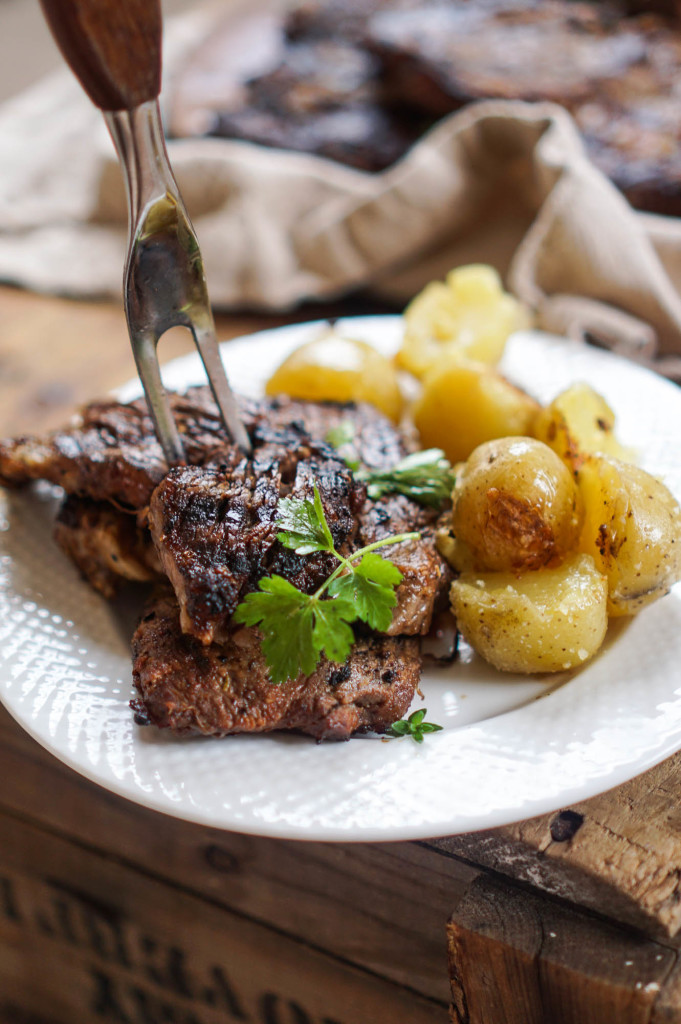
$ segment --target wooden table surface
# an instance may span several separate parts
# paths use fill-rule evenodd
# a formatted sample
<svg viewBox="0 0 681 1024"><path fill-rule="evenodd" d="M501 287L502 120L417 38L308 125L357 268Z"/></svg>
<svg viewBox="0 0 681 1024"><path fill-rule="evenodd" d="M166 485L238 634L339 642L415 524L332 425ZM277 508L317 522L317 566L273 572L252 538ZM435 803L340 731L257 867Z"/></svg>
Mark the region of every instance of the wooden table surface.
<svg viewBox="0 0 681 1024"><path fill-rule="evenodd" d="M289 843L216 833L141 809L80 779L41 749L2 712L0 728L0 1023L49 1024L111 1020L124 1024L209 1024L234 1020L281 1024L377 1024L447 1020L465 1024L681 1024L681 758L677 755L636 780L593 800L509 828L422 843L355 846ZM102 394L135 375L123 315L117 304L78 303L0 287L0 436L63 424L79 404ZM217 318L220 339L320 314L308 309L287 318L236 314ZM176 331L161 343L163 360L192 350L184 334ZM188 949L212 983L183 981ZM225 959L238 971L241 988L229 990L217 955L223 943ZM187 938L168 939L179 920ZM124 931L136 953L120 945ZM165 975L155 963L163 950Z"/></svg>

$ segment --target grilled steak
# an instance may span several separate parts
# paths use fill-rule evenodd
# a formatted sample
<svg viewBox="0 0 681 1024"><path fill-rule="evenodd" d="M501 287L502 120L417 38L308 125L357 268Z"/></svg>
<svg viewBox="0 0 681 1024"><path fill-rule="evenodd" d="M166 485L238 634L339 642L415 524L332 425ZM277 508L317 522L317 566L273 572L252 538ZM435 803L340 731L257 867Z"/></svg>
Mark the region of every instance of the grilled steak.
<svg viewBox="0 0 681 1024"><path fill-rule="evenodd" d="M42 478L63 487L65 491L139 510L145 508L155 487L168 471L143 399L127 404L112 401L91 403L84 410L75 426L46 435L0 441L0 485L19 486ZM240 399L241 414L256 449L266 444L289 445L292 451L309 439L320 440L344 419L351 417L356 430L355 445L361 462L374 469L393 465L406 452L402 438L390 422L369 405L297 402L281 396L256 400ZM171 406L185 445L188 463L201 465L225 461L231 448L209 388L191 388L185 395L171 394Z"/></svg>
<svg viewBox="0 0 681 1024"><path fill-rule="evenodd" d="M55 526L54 535L61 548L74 562L86 580L108 599L114 596L122 579L137 581L149 581L162 572L149 532L138 527L134 516L120 511L108 503L68 496L62 505Z"/></svg>
<svg viewBox="0 0 681 1024"><path fill-rule="evenodd" d="M143 399L126 405L113 401L92 403L83 410L80 420L71 428L54 432L43 437L25 437L0 443L0 484L20 485L36 479L44 479L63 487L66 492L85 495L97 501L110 501L135 510L146 506L153 489L168 471ZM186 396L172 395L170 402L185 444L188 459L193 462L206 460L224 448L227 440L207 389L195 389Z"/></svg>
<svg viewBox="0 0 681 1024"><path fill-rule="evenodd" d="M423 540L391 549L390 556L403 572L391 633L416 634L428 631L433 609L449 580L445 563L436 552L430 530L431 514L406 498L364 503L366 492L323 439L333 427L350 418L355 430L353 446L363 466L382 469L395 464L407 451L402 436L385 417L368 405L299 402L283 397L239 401L254 448L254 461L247 463L228 441L212 398L205 387L170 397L191 465L167 471L143 401L94 403L85 409L77 426L47 436L0 442L0 483L19 485L40 477L62 485L67 492L90 499L66 504L56 531L60 543L94 587L107 595L115 590L115 576L141 578L150 572L148 555L143 554L148 503L149 523L162 568L174 586L182 611L182 628L207 643L222 635L238 602L266 574L279 573L306 592L314 591L335 565L330 555L299 556L277 543L274 520L280 496L310 494L316 479L337 549L346 553L393 533L425 529ZM138 520L117 511L114 505L139 513Z"/></svg>
<svg viewBox="0 0 681 1024"><path fill-rule="evenodd" d="M178 135L206 132L283 148L316 153L365 170L380 170L399 158L436 119L479 99L552 100L567 108L578 122L591 158L638 208L671 214L681 214L681 133L677 110L681 51L680 0L393 0L297 0L277 27L265 66L224 85L233 45L233 19L229 19L191 59L176 83L173 120Z"/></svg>
<svg viewBox="0 0 681 1024"><path fill-rule="evenodd" d="M93 403L72 428L41 437L0 443L0 482L18 486L40 477L63 485L68 492L54 529L59 543L95 588L111 597L120 579L147 580L165 574L175 589L157 596L140 623L133 642L135 682L141 694L136 717L181 732L224 733L292 728L323 738L346 738L356 731L383 731L407 710L417 686L420 668L418 643L406 636L427 632L440 596L447 591L448 570L433 545L433 513L400 496L368 501L365 488L325 439L330 429L349 419L354 427L353 447L363 465L386 469L407 453L404 439L388 420L369 406L297 402L283 397L241 401L242 413L255 450L248 460L228 441L208 390L196 389L171 399L190 463L167 471L144 403ZM282 497L311 497L316 484L336 549L346 555L394 532L422 531L422 540L393 546L388 554L404 574L389 636L361 635L344 666L322 659L312 676L272 686L256 629L234 628L231 615L246 593L255 589L264 575L280 574L306 593L314 591L338 564L325 552L300 556L277 542L276 514Z"/></svg>
<svg viewBox="0 0 681 1024"><path fill-rule="evenodd" d="M155 596L147 608L133 638L134 680L141 699L133 702L137 720L183 733L200 733L208 735L279 730L297 730L323 739L348 739L354 732L384 732L390 724L403 716L412 701L420 676L420 660L417 641L404 638L373 637L358 640L345 664L340 666L322 659L313 674L275 686L271 685L257 630L243 627L228 636L223 644L204 646L181 631L178 608L173 595L167 592Z"/></svg>
<svg viewBox="0 0 681 1024"><path fill-rule="evenodd" d="M590 157L639 208L674 214L681 214L681 138L676 99L681 60L681 33L657 13L634 18L622 16L638 6L663 12L673 4L599 4L558 0L482 0L452 3L429 3L414 11L391 9L379 11L369 22L366 43L382 62L388 95L434 119L480 99L552 100L571 111L583 134Z"/></svg>
<svg viewBox="0 0 681 1024"><path fill-rule="evenodd" d="M270 444L256 450L252 462L236 454L231 463L205 467L188 467L172 470L153 494L149 511L150 527L164 570L173 584L181 609L182 628L207 643L222 636L243 594L257 587L259 579L275 572L286 576L300 589L310 592L317 588L337 564L332 556L322 553L301 557L277 543L275 522L280 494L289 492L296 497L311 497L316 482L336 547L342 550L357 530L355 515L366 496L364 487L355 482L350 471L323 446L301 445L299 437L297 449Z"/></svg>
<svg viewBox="0 0 681 1024"><path fill-rule="evenodd" d="M393 534L420 531L420 540L404 542L386 549L386 554L402 573L403 578L396 591L397 602L388 634L393 635L424 635L429 631L434 612L446 597L452 577L450 568L437 550L435 543L435 522L438 514L401 495L387 495L376 501L367 500L360 517L357 547L368 545Z"/></svg>

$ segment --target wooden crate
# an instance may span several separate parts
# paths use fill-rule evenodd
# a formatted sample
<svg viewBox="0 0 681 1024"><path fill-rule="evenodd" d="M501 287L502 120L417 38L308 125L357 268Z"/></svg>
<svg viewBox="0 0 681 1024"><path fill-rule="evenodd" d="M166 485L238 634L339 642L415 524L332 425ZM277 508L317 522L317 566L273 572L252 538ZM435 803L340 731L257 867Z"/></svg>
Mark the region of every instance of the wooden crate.
<svg viewBox="0 0 681 1024"><path fill-rule="evenodd" d="M278 841L215 831L148 811L96 787L55 761L0 711L0 770L4 782L0 799L0 1023L5 1024L214 1024L233 1021L273 1024L501 1024L658 1024L681 1021L681 997L674 927L669 928L669 893L647 935L627 925L635 898L618 887L616 864L610 879L581 870L592 909L599 889L611 920L578 906L577 834L548 844L575 853L564 873L570 880L570 902L546 894L556 885L558 855L534 850L511 829L426 843L328 844ZM534 821L534 835L543 827L559 834L556 815ZM652 922L649 902L639 918Z"/></svg>

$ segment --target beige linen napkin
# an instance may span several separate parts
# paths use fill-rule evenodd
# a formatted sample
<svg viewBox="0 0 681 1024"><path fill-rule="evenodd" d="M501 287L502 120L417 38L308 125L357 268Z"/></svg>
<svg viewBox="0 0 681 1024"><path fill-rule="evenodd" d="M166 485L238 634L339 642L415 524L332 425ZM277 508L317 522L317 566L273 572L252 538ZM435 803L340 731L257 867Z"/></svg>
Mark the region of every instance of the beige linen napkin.
<svg viewBox="0 0 681 1024"><path fill-rule="evenodd" d="M403 304L429 280L464 262L483 261L497 265L511 289L534 309L540 327L579 338L585 335L681 379L681 220L637 214L586 157L570 117L556 105L503 102L480 102L442 121L399 162L381 174L367 174L319 158L217 139L171 141L171 159L202 245L211 296L216 306L284 310L306 299L331 299L363 286ZM103 123L67 72L61 72L0 108L0 279L38 290L82 296L119 295L126 236L126 209L121 177ZM165 48L166 80L207 29L206 16L197 13L171 25Z"/></svg>

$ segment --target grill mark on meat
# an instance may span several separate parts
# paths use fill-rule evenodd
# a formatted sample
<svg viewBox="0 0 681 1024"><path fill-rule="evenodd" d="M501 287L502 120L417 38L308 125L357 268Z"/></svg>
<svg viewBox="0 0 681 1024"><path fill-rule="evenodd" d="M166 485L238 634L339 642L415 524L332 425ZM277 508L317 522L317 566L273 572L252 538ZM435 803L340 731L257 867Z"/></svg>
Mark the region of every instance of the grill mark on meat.
<svg viewBox="0 0 681 1024"><path fill-rule="evenodd" d="M336 565L330 555L299 556L275 543L273 524L277 497L312 492L312 478L318 478L325 510L337 548L345 554L392 533L423 529L423 541L392 548L389 555L404 574L390 632L413 634L427 631L432 613L446 587L448 572L433 544L431 528L432 515L406 499L395 496L359 508L363 495L324 440L329 430L350 418L355 430L354 446L363 465L381 469L395 464L407 451L403 437L385 417L369 406L346 403L309 403L278 396L261 399L239 399L244 421L255 447L255 479L229 482L242 458L227 440L209 388L192 388L185 395L171 394L173 412L184 441L190 466L167 472L144 401L93 403L84 409L78 425L42 438L25 438L0 443L0 483L19 485L40 477L62 485L67 492L137 510L140 526L146 525L146 509L156 486L154 532L164 570L172 581L182 605L184 627L209 642L223 630L239 599L267 573L279 572L304 591L315 589ZM86 543L82 530L75 531L62 524L58 529L63 547L95 587L107 594L115 588L115 573L124 569L104 553L115 531L112 525L104 531L93 526L93 539ZM97 535L103 542L95 555ZM83 521L93 523L91 510Z"/></svg>
<svg viewBox="0 0 681 1024"><path fill-rule="evenodd" d="M90 403L74 426L47 434L0 441L0 485L16 487L41 478L63 487L66 492L87 496L96 501L108 501L136 511L145 509L153 491L168 471L143 399L127 404L112 401ZM242 417L256 448L274 444L294 450L308 437L321 443L330 429L350 417L357 428L355 445L361 462L372 468L387 468L405 455L404 441L391 423L369 405L299 402L280 396L259 400L239 398ZM188 464L203 465L228 460L231 446L208 388L191 388L183 395L170 393L171 408L184 442ZM285 480L288 470L282 461L281 470Z"/></svg>
<svg viewBox="0 0 681 1024"><path fill-rule="evenodd" d="M279 544L275 519L282 487L281 464L291 473L294 460L298 459L291 495L311 498L316 483L336 548L342 550L353 540L357 527L356 516L365 498L365 486L356 482L347 467L336 458L326 458L327 448L308 441L291 450L270 445L256 451L254 461L242 459L232 466L185 467L171 470L153 494L149 509L149 525L163 568L172 583L180 605L182 629L207 644L223 636L242 595L255 588L262 577L278 572L304 592L314 592L336 565L334 557L324 553L301 556Z"/></svg>
<svg viewBox="0 0 681 1024"><path fill-rule="evenodd" d="M133 638L133 676L140 698L132 703L137 719L178 733L222 736L235 733L293 730L310 734L318 740L347 739L354 733L372 731L381 733L408 711L420 678L420 660L417 640L379 636L358 639L347 661L341 666L322 659L311 677L299 677L280 685L271 684L258 630L243 627L228 636L223 644L203 645L181 631L177 604L173 595L165 592L155 595L146 609Z"/></svg>
<svg viewBox="0 0 681 1024"><path fill-rule="evenodd" d="M171 470L153 494L149 511L150 528L164 571L171 581L180 604L182 628L208 644L231 616L239 601L241 593L254 575L256 579L265 573L267 554L277 538L274 524L279 496L280 475L276 463L256 476L252 463L242 459L231 470L223 464L219 467L183 467Z"/></svg>

